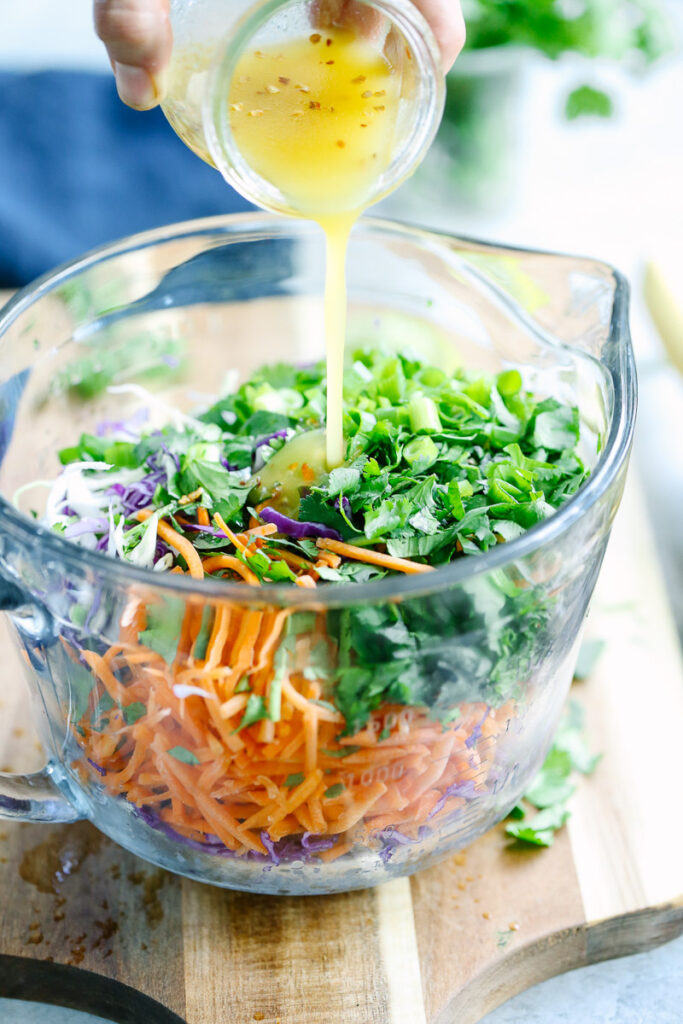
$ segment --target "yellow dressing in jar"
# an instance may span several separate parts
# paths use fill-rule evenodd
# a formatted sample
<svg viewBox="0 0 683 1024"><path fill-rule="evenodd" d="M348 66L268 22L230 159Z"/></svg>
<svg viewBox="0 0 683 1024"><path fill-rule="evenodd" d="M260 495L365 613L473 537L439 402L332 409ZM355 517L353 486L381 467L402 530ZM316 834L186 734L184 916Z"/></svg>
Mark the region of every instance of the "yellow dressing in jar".
<svg viewBox="0 0 683 1024"><path fill-rule="evenodd" d="M287 198L292 213L317 221L325 231L327 254L325 297L325 327L327 362L327 405L326 458L329 469L343 462L345 450L342 426L342 387L346 313L345 261L349 234L361 211L376 198L376 183L392 161L399 108L400 80L389 60L367 39L348 30L332 29L268 48L246 51L237 62L229 94L230 124L235 144L248 164Z"/></svg>
<svg viewBox="0 0 683 1024"><path fill-rule="evenodd" d="M326 214L358 212L367 202L375 182L390 162L393 154L399 80L388 62L369 40L338 29L283 43L268 50L246 51L237 62L229 94L231 130L240 153L255 171L282 191L289 201L293 213L319 220Z"/></svg>

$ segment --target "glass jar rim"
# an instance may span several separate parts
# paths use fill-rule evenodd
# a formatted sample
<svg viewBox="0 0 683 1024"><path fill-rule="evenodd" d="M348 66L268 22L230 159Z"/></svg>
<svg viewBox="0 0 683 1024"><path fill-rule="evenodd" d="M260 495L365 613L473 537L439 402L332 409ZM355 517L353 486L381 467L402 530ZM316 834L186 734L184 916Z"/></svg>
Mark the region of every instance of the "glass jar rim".
<svg viewBox="0 0 683 1024"><path fill-rule="evenodd" d="M283 584L260 586L206 580L200 583L184 575L154 572L78 546L21 512L0 492L1 532L17 536L66 565L107 575L112 582L198 599L232 601L239 604L331 608L431 594L468 581L528 555L563 536L605 493L628 457L635 425L636 399L636 376L628 322L628 283L621 273L605 262L592 261L614 277L614 294L608 336L604 342L610 361L600 360L611 376L613 398L612 414L601 454L587 482L558 511L516 538L473 557L458 559L428 573L385 578L374 582L321 585L315 593ZM75 276L113 257L192 236L222 232L231 242L288 236L299 237L312 234L318 229L311 222L256 212L197 219L153 229L99 247L52 270L18 291L0 312L0 347L8 327L36 302ZM485 251L491 250L562 258L563 254L484 242L377 218L362 218L363 229L422 244L443 259L459 243ZM491 289L491 281L472 265L467 272ZM517 317L523 316L513 299L503 296ZM528 327L540 336L540 328Z"/></svg>
<svg viewBox="0 0 683 1024"><path fill-rule="evenodd" d="M298 4L302 0L263 0L255 9L248 11L231 29L217 49L210 71L202 108L203 129L211 158L222 176L247 199L271 211L291 214L296 213L277 188L255 172L241 154L232 134L226 99L237 63L249 41L276 14ZM419 122L415 122L401 149L399 158L395 157L387 170L383 187L369 199L367 206L372 205L391 192L412 174L424 157L435 137L443 114L446 94L441 55L431 27L412 0L362 0L387 16L400 30L416 59L423 115Z"/></svg>

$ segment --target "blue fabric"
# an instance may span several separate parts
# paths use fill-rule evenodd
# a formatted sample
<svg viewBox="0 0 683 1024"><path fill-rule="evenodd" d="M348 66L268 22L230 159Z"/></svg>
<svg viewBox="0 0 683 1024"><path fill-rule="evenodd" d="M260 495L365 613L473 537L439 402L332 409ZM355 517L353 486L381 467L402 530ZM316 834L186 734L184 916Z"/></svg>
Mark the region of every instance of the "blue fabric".
<svg viewBox="0 0 683 1024"><path fill-rule="evenodd" d="M0 287L18 287L56 265L100 244L152 227L186 219L251 209L250 204L224 182L220 175L190 152L174 134L160 110L144 113L134 112L119 102L112 76L89 73L48 71L39 73L0 73Z"/></svg>

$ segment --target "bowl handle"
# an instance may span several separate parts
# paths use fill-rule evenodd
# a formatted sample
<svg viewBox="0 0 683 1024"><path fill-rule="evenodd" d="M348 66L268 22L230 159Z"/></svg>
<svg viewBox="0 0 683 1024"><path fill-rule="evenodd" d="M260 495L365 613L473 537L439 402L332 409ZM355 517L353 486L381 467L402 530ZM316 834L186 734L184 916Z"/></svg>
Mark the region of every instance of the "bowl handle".
<svg viewBox="0 0 683 1024"><path fill-rule="evenodd" d="M39 772L31 774L20 774L0 773L0 820L5 819L33 822L60 823L77 821L84 816L68 801L51 777L49 765Z"/></svg>
<svg viewBox="0 0 683 1024"><path fill-rule="evenodd" d="M0 772L0 819L9 819L34 822L48 822L52 823L77 821L83 816L67 799L52 778L52 767L48 764L41 771L30 774L20 774ZM13 611L27 606L27 599L20 587L0 576L0 610Z"/></svg>

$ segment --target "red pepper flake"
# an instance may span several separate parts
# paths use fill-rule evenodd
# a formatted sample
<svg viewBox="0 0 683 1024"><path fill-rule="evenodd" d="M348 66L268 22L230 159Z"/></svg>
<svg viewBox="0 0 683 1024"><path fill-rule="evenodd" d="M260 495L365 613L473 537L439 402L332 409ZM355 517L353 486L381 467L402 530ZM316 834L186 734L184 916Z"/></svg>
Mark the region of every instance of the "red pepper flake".
<svg viewBox="0 0 683 1024"><path fill-rule="evenodd" d="M315 33L311 35L310 34L309 40L312 44L316 44L320 42L322 37L319 33Z"/></svg>
<svg viewBox="0 0 683 1024"><path fill-rule="evenodd" d="M328 47L332 45L333 41L332 39L328 37L326 40L326 46L328 46Z"/></svg>
<svg viewBox="0 0 683 1024"><path fill-rule="evenodd" d="M335 61L334 60L330 60L325 62L326 65L334 65Z"/></svg>
<svg viewBox="0 0 683 1024"><path fill-rule="evenodd" d="M309 109L320 110L321 106L320 102L316 101L310 101L309 104Z"/></svg>

